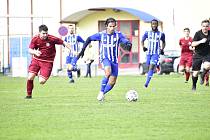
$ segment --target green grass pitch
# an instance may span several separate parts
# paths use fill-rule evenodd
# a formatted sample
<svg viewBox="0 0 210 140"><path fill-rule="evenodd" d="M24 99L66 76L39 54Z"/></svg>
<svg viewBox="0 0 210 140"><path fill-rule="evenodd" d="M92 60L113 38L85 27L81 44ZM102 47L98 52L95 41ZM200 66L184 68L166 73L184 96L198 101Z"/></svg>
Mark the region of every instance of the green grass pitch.
<svg viewBox="0 0 210 140"><path fill-rule="evenodd" d="M26 78L16 78L0 76L0 140L90 140L210 140L210 87L200 86L198 81L197 91L193 93L191 90L191 81L184 83L184 77L179 75L173 75L154 75L154 76L148 89L142 88L146 77L137 75L133 76L119 76L116 85L111 92L107 93L105 102L101 103L96 100L96 97L99 92L101 77L85 78L82 77L77 79L75 84L69 84L67 77L51 77L45 85L39 85L37 77L35 80L35 86L32 100L24 100L26 88ZM138 90L139 98L138 102L129 102L125 100L125 93L130 89Z"/></svg>

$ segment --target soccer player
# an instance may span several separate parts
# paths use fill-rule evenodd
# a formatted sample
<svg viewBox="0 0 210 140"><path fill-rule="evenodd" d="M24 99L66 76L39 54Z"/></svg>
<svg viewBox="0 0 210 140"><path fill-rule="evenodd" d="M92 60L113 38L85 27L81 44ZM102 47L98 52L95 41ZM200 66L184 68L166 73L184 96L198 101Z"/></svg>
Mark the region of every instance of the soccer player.
<svg viewBox="0 0 210 140"><path fill-rule="evenodd" d="M28 72L29 70L27 81L27 94L26 99L31 99L32 97L32 91L34 87L34 80L35 76L39 74L39 83L41 84L45 84L45 83L48 79L50 77L53 66L54 59L56 54L56 50L55 45L58 44L63 45L70 49L70 45L65 42L61 39L54 36L48 34L48 27L45 25L40 25L39 28L39 34L32 38L32 39L29 46L29 52L32 56L32 60L30 66L29 64Z"/></svg>
<svg viewBox="0 0 210 140"><path fill-rule="evenodd" d="M80 51L79 43L84 43L85 41L77 34L75 34L75 30L73 25L70 25L68 26L69 30L69 35L65 37L64 41L71 45L71 49L68 56L66 58L67 70L67 74L69 78L69 83L74 83L73 74L72 76L72 71L76 71L77 73L77 77L80 77L80 69L75 66L72 68L71 67L71 63L72 59L78 55Z"/></svg>
<svg viewBox="0 0 210 140"><path fill-rule="evenodd" d="M159 31L158 28L158 21L155 19L154 18L151 22L151 26L152 30L150 31L146 31L143 36L142 38L141 45L143 49L144 52L146 52L146 63L149 67L149 72L148 70L146 81L144 85L147 88L149 84L154 72L157 65L158 65L159 57L160 54L164 55L164 49L166 44L165 39L165 35L164 33ZM148 44L146 48L144 43L146 39L148 42Z"/></svg>
<svg viewBox="0 0 210 140"><path fill-rule="evenodd" d="M125 49L131 51L132 44L131 43L122 33L115 30L117 23L115 19L113 18L108 18L107 20L106 18L105 24L106 30L100 32L88 37L84 44L84 45L81 51L78 56L78 58L81 57L83 57L85 49L91 41L99 41L99 49L100 61L104 70L105 75L102 80L101 83L101 88L99 93L97 97L97 100L102 101L105 99L105 94L111 90L114 86L116 82L118 74L118 57L119 51L118 53L120 43L125 44L124 50ZM74 66L77 60L75 59L73 64Z"/></svg>
<svg viewBox="0 0 210 140"><path fill-rule="evenodd" d="M204 82L204 79L205 75L210 69L210 31L208 31L209 25L209 20L203 20L201 23L201 30L197 31L194 36L192 44L193 47L195 47L195 55L194 53L193 58L192 71L193 69L192 82L193 80L192 89L194 91L196 91L196 86L198 78L198 74L201 68L202 61L203 63L203 71L201 74L201 84L205 83Z"/></svg>
<svg viewBox="0 0 210 140"><path fill-rule="evenodd" d="M190 75L190 69L192 65L192 59L194 47L191 46L192 42L192 37L188 36L190 35L190 29L188 28L184 28L184 37L179 40L179 44L181 49L181 55L179 65L179 73L183 73L184 71L185 75L185 83L187 83L189 79Z"/></svg>

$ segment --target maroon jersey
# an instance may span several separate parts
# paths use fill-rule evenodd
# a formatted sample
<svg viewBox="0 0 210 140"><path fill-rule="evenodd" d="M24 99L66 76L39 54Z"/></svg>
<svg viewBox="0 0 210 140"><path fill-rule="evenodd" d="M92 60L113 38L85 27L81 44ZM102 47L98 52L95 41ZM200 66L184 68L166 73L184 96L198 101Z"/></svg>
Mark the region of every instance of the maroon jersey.
<svg viewBox="0 0 210 140"><path fill-rule="evenodd" d="M193 51L188 48L190 47L192 43L192 39L190 36L189 39L186 40L185 38L181 38L179 41L179 44L181 48L181 55L188 55L192 56L193 55Z"/></svg>
<svg viewBox="0 0 210 140"><path fill-rule="evenodd" d="M29 48L34 49L38 49L42 54L38 57L39 56L34 56L35 59L43 61L52 62L53 62L55 57L56 51L55 44L61 44L59 45L63 44L63 40L57 37L50 35L49 34L46 40L42 40L39 36L38 34L37 36L33 37L29 46Z"/></svg>

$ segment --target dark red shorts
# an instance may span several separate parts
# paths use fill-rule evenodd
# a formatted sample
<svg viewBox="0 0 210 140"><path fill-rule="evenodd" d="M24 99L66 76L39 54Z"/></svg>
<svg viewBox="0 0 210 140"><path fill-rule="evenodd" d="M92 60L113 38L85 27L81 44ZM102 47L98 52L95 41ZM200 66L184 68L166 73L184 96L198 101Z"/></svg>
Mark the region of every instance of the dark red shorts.
<svg viewBox="0 0 210 140"><path fill-rule="evenodd" d="M28 71L37 75L40 74L38 75L44 78L44 79L48 79L50 76L52 71L53 65L53 63L52 62L48 62L37 60L33 58L30 65L29 64L29 69Z"/></svg>
<svg viewBox="0 0 210 140"><path fill-rule="evenodd" d="M192 65L192 56L181 56L179 66L184 66L191 67Z"/></svg>

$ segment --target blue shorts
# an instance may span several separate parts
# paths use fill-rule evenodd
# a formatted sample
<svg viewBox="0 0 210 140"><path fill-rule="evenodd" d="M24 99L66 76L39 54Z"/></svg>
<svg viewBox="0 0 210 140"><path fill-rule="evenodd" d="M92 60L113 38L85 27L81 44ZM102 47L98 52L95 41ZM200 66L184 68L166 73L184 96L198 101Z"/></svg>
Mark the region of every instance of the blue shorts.
<svg viewBox="0 0 210 140"><path fill-rule="evenodd" d="M70 64L73 58L74 57L68 56L66 58L66 64Z"/></svg>
<svg viewBox="0 0 210 140"><path fill-rule="evenodd" d="M146 58L146 64L148 65L153 64L157 66L159 59L159 55L158 54L155 54L151 55L147 55Z"/></svg>
<svg viewBox="0 0 210 140"><path fill-rule="evenodd" d="M113 76L117 77L118 75L118 64L117 63L113 63L113 62L107 59L103 59L102 62L102 67L105 68L107 66L111 67L111 76Z"/></svg>

